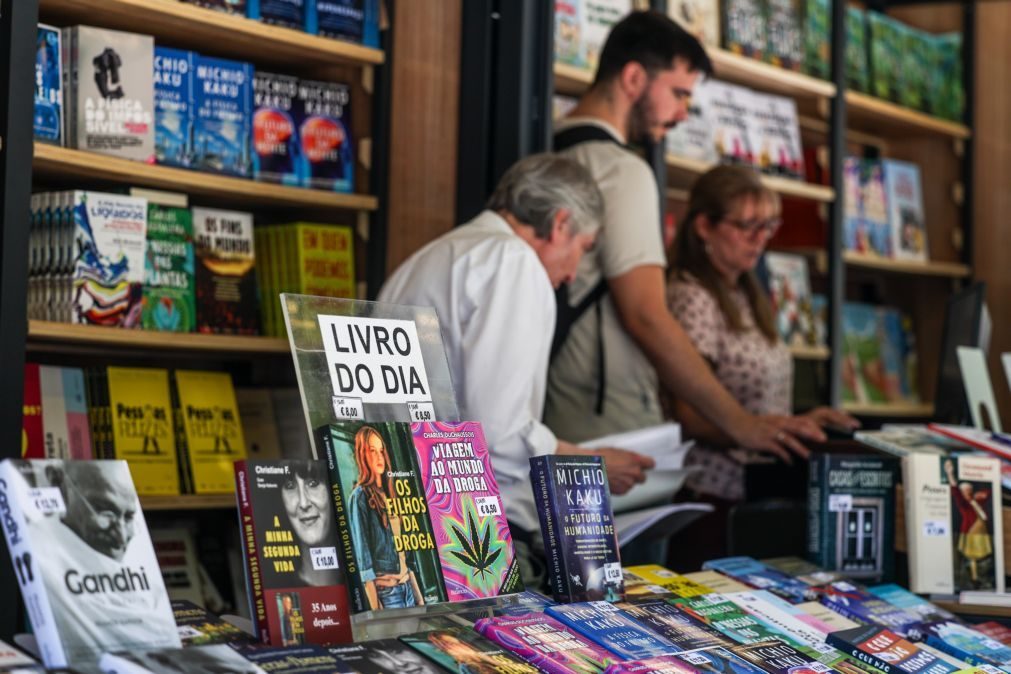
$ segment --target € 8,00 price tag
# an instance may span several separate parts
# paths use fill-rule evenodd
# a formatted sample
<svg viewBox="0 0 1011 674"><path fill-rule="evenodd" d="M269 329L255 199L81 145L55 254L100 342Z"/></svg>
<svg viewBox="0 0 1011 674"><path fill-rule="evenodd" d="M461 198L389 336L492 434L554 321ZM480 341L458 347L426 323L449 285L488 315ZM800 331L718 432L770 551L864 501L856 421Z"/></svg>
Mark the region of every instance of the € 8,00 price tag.
<svg viewBox="0 0 1011 674"><path fill-rule="evenodd" d="M496 516L501 514L501 510L499 497L495 496L481 496L474 498L478 513L482 517L487 517Z"/></svg>
<svg viewBox="0 0 1011 674"><path fill-rule="evenodd" d="M436 420L434 409L434 405L430 402L409 402L407 404L410 420L413 422L430 422Z"/></svg>
<svg viewBox="0 0 1011 674"><path fill-rule="evenodd" d="M333 412L335 417L340 420L364 420L364 414L362 400L359 398L333 396L332 400L333 404Z"/></svg>
<svg viewBox="0 0 1011 674"><path fill-rule="evenodd" d="M62 514L66 512L66 507L60 489L56 487L42 487L29 489L29 500L41 514L51 514L53 513Z"/></svg>
<svg viewBox="0 0 1011 674"><path fill-rule="evenodd" d="M338 564L336 551L336 547L317 547L310 548L310 552L313 569L318 570L333 570L338 568Z"/></svg>

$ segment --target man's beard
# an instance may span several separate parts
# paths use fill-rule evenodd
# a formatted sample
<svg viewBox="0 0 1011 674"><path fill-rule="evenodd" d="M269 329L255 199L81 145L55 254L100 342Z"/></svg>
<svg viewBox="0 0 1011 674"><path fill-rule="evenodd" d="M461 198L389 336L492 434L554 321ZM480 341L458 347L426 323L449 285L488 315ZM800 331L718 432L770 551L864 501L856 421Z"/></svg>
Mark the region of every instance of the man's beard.
<svg viewBox="0 0 1011 674"><path fill-rule="evenodd" d="M628 122L628 142L647 146L658 141L652 137L651 129L656 124L649 108L647 96L645 94L636 101L631 110ZM675 126L677 122L672 122L666 127L669 129Z"/></svg>

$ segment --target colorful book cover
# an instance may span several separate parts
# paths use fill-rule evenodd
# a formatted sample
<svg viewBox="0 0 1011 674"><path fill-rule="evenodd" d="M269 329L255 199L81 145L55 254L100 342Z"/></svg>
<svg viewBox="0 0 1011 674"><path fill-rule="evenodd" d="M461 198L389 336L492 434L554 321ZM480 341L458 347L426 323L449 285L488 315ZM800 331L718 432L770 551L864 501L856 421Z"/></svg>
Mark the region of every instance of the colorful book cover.
<svg viewBox="0 0 1011 674"><path fill-rule="evenodd" d="M547 674L602 674L608 666L620 660L608 652L568 628L550 616L542 614L527 614L515 616L502 616L480 619L475 624L475 631Z"/></svg>
<svg viewBox="0 0 1011 674"><path fill-rule="evenodd" d="M0 464L0 499L3 503L4 532L22 597L43 662L51 669L72 665L92 670L105 651L181 647L167 594L128 465L122 461L6 460Z"/></svg>
<svg viewBox="0 0 1011 674"><path fill-rule="evenodd" d="M266 672L284 674L330 674L347 673L349 668L336 655L332 654L324 647L311 645L265 648L259 645L236 647L237 652L250 663Z"/></svg>
<svg viewBox="0 0 1011 674"><path fill-rule="evenodd" d="M664 655L642 660L619 662L608 667L604 674L695 674L695 670L686 663L670 655Z"/></svg>
<svg viewBox="0 0 1011 674"><path fill-rule="evenodd" d="M892 241L891 249L896 258L925 262L929 259L928 242L919 167L912 163L886 159L882 164L889 225Z"/></svg>
<svg viewBox="0 0 1011 674"><path fill-rule="evenodd" d="M82 460L94 458L89 428L88 411L88 403L86 391L84 373L81 368L61 367L62 377L63 407L65 413L68 436L68 458Z"/></svg>
<svg viewBox="0 0 1011 674"><path fill-rule="evenodd" d="M667 5L667 15L706 46L713 47L720 47L719 0L671 0Z"/></svg>
<svg viewBox="0 0 1011 674"><path fill-rule="evenodd" d="M633 10L633 0L596 0L592 2L581 2L582 7L581 11L583 19L580 37L585 47L585 68L592 72L597 70L600 54L612 27Z"/></svg>
<svg viewBox="0 0 1011 674"><path fill-rule="evenodd" d="M493 642L483 637L469 627L455 627L399 637L402 641L448 671L460 674L537 674L537 668L517 658Z"/></svg>
<svg viewBox="0 0 1011 674"><path fill-rule="evenodd" d="M843 182L844 228L843 239L845 250L861 252L868 247L865 243L869 237L865 226L862 221L863 203L863 193L861 180L862 158L849 156L844 159L843 168Z"/></svg>
<svg viewBox="0 0 1011 674"><path fill-rule="evenodd" d="M488 447L480 424L476 422L429 422L412 424L411 429L418 456L418 464L441 562L448 601L463 601L518 592L524 590L502 501L492 466Z"/></svg>
<svg viewBox="0 0 1011 674"><path fill-rule="evenodd" d="M73 268L73 323L131 328L140 326L141 320L147 217L147 203L145 199L97 192L74 192L73 197L74 242L75 258Z"/></svg>
<svg viewBox="0 0 1011 674"><path fill-rule="evenodd" d="M870 47L871 94L881 99L899 103L903 85L902 68L903 53L902 24L894 19L878 12L867 11L868 40Z"/></svg>
<svg viewBox="0 0 1011 674"><path fill-rule="evenodd" d="M819 588L819 601L832 610L858 623L883 627L905 636L912 630L918 629L920 622L916 616L884 601L856 585L846 581L837 581Z"/></svg>
<svg viewBox="0 0 1011 674"><path fill-rule="evenodd" d="M301 147L299 158L300 174L303 187L339 192L353 192L355 167L351 118L351 88L347 84L306 80L300 80L298 85L297 114L298 136Z"/></svg>
<svg viewBox="0 0 1011 674"><path fill-rule="evenodd" d="M713 80L707 82L707 101L711 115L709 122L713 128L712 132L717 154L723 163L754 165L756 160L756 149L752 145L754 136L751 132L751 114L753 93L745 88Z"/></svg>
<svg viewBox="0 0 1011 674"><path fill-rule="evenodd" d="M183 649L134 650L118 652L107 652L101 658L99 666L103 674L176 674L180 672L195 674L227 673L232 674L266 674L265 670L250 662L228 645L219 644L215 645L195 646Z"/></svg>
<svg viewBox="0 0 1011 674"><path fill-rule="evenodd" d="M754 153L753 160L756 168L762 172L803 181L805 175L803 151L801 144L796 102L793 98L750 92L751 103L747 109L748 120L749 144Z"/></svg>
<svg viewBox="0 0 1011 674"><path fill-rule="evenodd" d="M189 168L193 158L193 77L195 53L159 46L155 46L154 61L155 125L155 158L158 164Z"/></svg>
<svg viewBox="0 0 1011 674"><path fill-rule="evenodd" d="M154 160L155 123L154 116L154 41L151 36L128 33L86 26L77 26L63 30L66 103L64 108L66 115L67 147L150 163Z"/></svg>
<svg viewBox="0 0 1011 674"><path fill-rule="evenodd" d="M731 52L759 60L763 59L767 46L767 26L765 21L763 4L757 0L721 0L722 29L723 47Z"/></svg>
<svg viewBox="0 0 1011 674"><path fill-rule="evenodd" d="M44 24L38 24L35 61L33 124L34 138L59 145L63 144L63 113L62 50L60 29Z"/></svg>
<svg viewBox="0 0 1011 674"><path fill-rule="evenodd" d="M673 652L678 649L674 644L634 619L610 602L599 602L583 602L550 606L545 609L545 613L610 652L622 659L635 660L647 658Z"/></svg>
<svg viewBox="0 0 1011 674"><path fill-rule="evenodd" d="M280 292L293 292L309 295L355 299L356 292L354 232L351 227L345 226L303 223L296 223L280 227L281 236L289 238L297 251L296 286L283 288Z"/></svg>
<svg viewBox="0 0 1011 674"><path fill-rule="evenodd" d="M806 584L763 564L757 560L749 557L740 556L710 560L703 564L703 568L720 572L751 587L768 590L792 603L798 603L814 598L815 595Z"/></svg>
<svg viewBox="0 0 1011 674"><path fill-rule="evenodd" d="M308 644L325 645L349 642L352 637L349 604L344 572L335 545L339 532L324 461L288 460L268 462L238 461L234 469L243 538L245 542L246 573L255 630L261 641L274 646L290 646Z"/></svg>
<svg viewBox="0 0 1011 674"><path fill-rule="evenodd" d="M760 668L769 674L795 674L799 672L812 672L823 674L836 671L787 644L777 640L750 644L744 644L731 647L730 651Z"/></svg>
<svg viewBox="0 0 1011 674"><path fill-rule="evenodd" d="M931 455L909 455L903 464L906 505L906 523L910 565L910 591L926 593L956 593L963 590L981 590L1004 591L1003 533L1000 502L1001 486L1000 459L981 456L942 457Z"/></svg>
<svg viewBox="0 0 1011 674"><path fill-rule="evenodd" d="M395 638L384 638L356 644L328 648L329 653L337 657L344 667L341 671L353 674L446 674L444 669L426 658L419 652Z"/></svg>
<svg viewBox="0 0 1011 674"><path fill-rule="evenodd" d="M828 643L887 674L899 673L910 674L946 674L958 669L931 653L923 651L913 644L885 628L875 625L869 625L831 633L827 637Z"/></svg>
<svg viewBox="0 0 1011 674"><path fill-rule="evenodd" d="M988 665L1000 668L1006 672L1011 671L1011 648L1004 644L954 619L930 623L925 627L926 643L964 662L976 665Z"/></svg>
<svg viewBox="0 0 1011 674"><path fill-rule="evenodd" d="M720 646L731 646L734 642L704 622L697 619L679 607L663 600L650 600L652 601L622 602L615 605L622 611L672 643L677 651L689 651Z"/></svg>
<svg viewBox="0 0 1011 674"><path fill-rule="evenodd" d="M843 307L843 329L844 351L843 380L846 397L862 403L875 403L894 402L914 399L909 390L908 371L909 348L904 339L905 332L901 325L895 325L896 318L883 308L859 303L845 303Z"/></svg>
<svg viewBox="0 0 1011 674"><path fill-rule="evenodd" d="M195 494L220 493L232 493L234 489L233 463L245 458L245 444L231 377L229 373L177 370L172 375L182 421L188 470Z"/></svg>
<svg viewBox="0 0 1011 674"><path fill-rule="evenodd" d="M860 624L849 619L828 607L816 601L795 605L799 608L806 614L828 627L825 633L856 627Z"/></svg>
<svg viewBox="0 0 1011 674"><path fill-rule="evenodd" d="M665 656L686 666L688 674L760 674L766 671L739 657L728 648L717 647L698 651L674 654Z"/></svg>
<svg viewBox="0 0 1011 674"><path fill-rule="evenodd" d="M254 269L255 256L253 230L253 216L249 213L200 208L193 208L192 212L196 261L196 289L197 331L204 333L213 333L253 335L258 333L257 291Z"/></svg>
<svg viewBox="0 0 1011 674"><path fill-rule="evenodd" d="M765 60L773 65L789 70L800 70L803 59L803 38L798 0L766 0L765 7L766 37Z"/></svg>
<svg viewBox="0 0 1011 674"><path fill-rule="evenodd" d="M974 630L983 634L1006 645L1011 645L1011 628L996 621L986 621L988 622L978 623L971 626Z"/></svg>
<svg viewBox="0 0 1011 674"><path fill-rule="evenodd" d="M172 495L181 493L177 468L177 451L174 432L168 370L159 369L110 367L106 371L112 441L116 459L126 460L129 464L138 493L146 495Z"/></svg>
<svg viewBox="0 0 1011 674"><path fill-rule="evenodd" d="M687 112L689 116L668 131L666 137L666 151L675 156L711 164L717 163L721 158L717 151L712 120L712 112L709 92L714 83L709 80L696 82ZM720 85L716 83L716 88L719 89Z"/></svg>
<svg viewBox="0 0 1011 674"><path fill-rule="evenodd" d="M338 542L349 580L350 594L355 612L408 607L447 601L447 596L438 549L409 422L342 422L317 429L318 446L325 450L338 520L338 530L350 532Z"/></svg>
<svg viewBox="0 0 1011 674"><path fill-rule="evenodd" d="M189 209L166 206L148 202L147 249L145 255L145 280L143 294L142 327L148 330L175 332L194 332L196 324L195 285L195 264L192 219Z"/></svg>
<svg viewBox="0 0 1011 674"><path fill-rule="evenodd" d="M548 576L555 600L561 602L604 600L619 600L623 594L623 579L605 466L600 457L546 455L530 458L532 485L541 525L545 549L548 553Z"/></svg>
<svg viewBox="0 0 1011 674"><path fill-rule="evenodd" d="M695 582L660 565L654 564L647 564L628 567L624 567L623 571L625 575L626 591L630 578L635 582L640 582L645 584L659 587L681 597L688 597L707 594L715 590L700 583Z"/></svg>
<svg viewBox="0 0 1011 674"><path fill-rule="evenodd" d="M205 609L188 600L172 600L171 604L175 621L178 628L179 635L184 647L190 646L225 643L248 644L252 641L254 637L235 626L210 613Z"/></svg>
<svg viewBox="0 0 1011 674"><path fill-rule="evenodd" d="M903 81L899 102L909 108L929 113L932 100L929 89L934 81L934 72L937 68L936 55L930 34L907 25L900 25L900 36L903 46L900 65Z"/></svg>
<svg viewBox="0 0 1011 674"><path fill-rule="evenodd" d="M817 565L803 558L795 556L780 557L761 559L762 563L772 568L776 569L813 587L823 585L841 579L841 574L833 571L828 571Z"/></svg>
<svg viewBox="0 0 1011 674"><path fill-rule="evenodd" d="M362 44L367 47L380 48L379 31L379 19L380 11L379 0L328 0L324 2L317 0L308 4L306 32Z"/></svg>
<svg viewBox="0 0 1011 674"><path fill-rule="evenodd" d="M776 317L776 325L781 338L786 345L807 346L814 346L816 342L810 283L807 261L803 256L776 252L768 252L765 257L769 278L770 293Z"/></svg>
<svg viewBox="0 0 1011 674"><path fill-rule="evenodd" d="M830 33L831 19L829 0L806 0L804 18L804 72L814 77L827 80L831 75Z"/></svg>
<svg viewBox="0 0 1011 674"><path fill-rule="evenodd" d="M253 67L247 63L207 57L197 54L194 59L192 114L194 122L193 133L193 166L199 170L241 177L250 177L250 162L251 122L253 110Z"/></svg>
<svg viewBox="0 0 1011 674"><path fill-rule="evenodd" d="M936 68L933 84L931 88L932 106L934 113L946 119L963 123L965 112L965 95L963 82L962 32L933 35Z"/></svg>
<svg viewBox="0 0 1011 674"><path fill-rule="evenodd" d="M895 256L889 217L890 207L884 176L884 167L881 161L873 160L863 160L859 162L860 172L860 187L862 194L860 215L864 229L863 235L857 239L853 250L862 254L888 258Z"/></svg>
<svg viewBox="0 0 1011 674"><path fill-rule="evenodd" d="M256 180L296 186L300 186L299 166L301 147L296 124L297 113L295 109L298 97L298 78L290 76L256 71L253 82L254 110L252 123L253 143L253 175Z"/></svg>
<svg viewBox="0 0 1011 674"><path fill-rule="evenodd" d="M583 2L579 0L556 0L554 4L554 58L556 63L588 69L586 62L586 49L583 39L584 26L583 11Z"/></svg>
<svg viewBox="0 0 1011 674"><path fill-rule="evenodd" d="M847 41L845 53L846 59L846 79L848 88L863 93L868 93L870 89L870 70L868 60L868 34L866 12L859 7L847 6Z"/></svg>
<svg viewBox="0 0 1011 674"><path fill-rule="evenodd" d="M259 20L267 24L275 25L298 30L304 30L306 26L307 5L312 4L314 0L247 0L247 18Z"/></svg>
<svg viewBox="0 0 1011 674"><path fill-rule="evenodd" d="M697 597L675 599L669 600L697 621L702 622L736 643L749 643L765 641L770 639L791 640L786 633L765 624L750 615L722 594L716 593Z"/></svg>
<svg viewBox="0 0 1011 674"><path fill-rule="evenodd" d="M894 552L893 548L895 511L894 489L898 481L900 466L896 458L870 455L833 454L817 453L809 461L808 512L808 553L816 564L851 578L874 579L891 578L894 572Z"/></svg>

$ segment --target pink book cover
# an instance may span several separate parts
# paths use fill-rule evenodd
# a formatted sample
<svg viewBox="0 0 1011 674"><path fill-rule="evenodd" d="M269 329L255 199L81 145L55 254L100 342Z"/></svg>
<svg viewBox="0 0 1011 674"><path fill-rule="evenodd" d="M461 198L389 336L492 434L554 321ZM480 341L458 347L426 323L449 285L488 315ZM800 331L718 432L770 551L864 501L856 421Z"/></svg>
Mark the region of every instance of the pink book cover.
<svg viewBox="0 0 1011 674"><path fill-rule="evenodd" d="M548 674L602 674L610 666L617 663L618 659L605 650L593 644L552 618L543 614L527 613L479 619L475 624L475 630L495 643Z"/></svg>
<svg viewBox="0 0 1011 674"><path fill-rule="evenodd" d="M448 600L456 602L524 591L499 489L492 467L488 447L479 422L417 422L412 424L412 432L431 520L440 557Z"/></svg>
<svg viewBox="0 0 1011 674"><path fill-rule="evenodd" d="M88 460L93 458L84 375L80 368L63 368L63 391L67 426L69 441L70 458L77 460Z"/></svg>

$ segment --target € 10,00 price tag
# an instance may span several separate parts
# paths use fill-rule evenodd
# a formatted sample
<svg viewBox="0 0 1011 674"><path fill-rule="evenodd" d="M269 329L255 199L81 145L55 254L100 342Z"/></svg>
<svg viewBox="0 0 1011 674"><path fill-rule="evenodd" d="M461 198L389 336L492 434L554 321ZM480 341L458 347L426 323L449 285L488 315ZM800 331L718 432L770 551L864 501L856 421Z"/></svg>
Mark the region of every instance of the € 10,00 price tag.
<svg viewBox="0 0 1011 674"><path fill-rule="evenodd" d="M498 496L482 496L474 498L478 513L482 517L487 517L496 516L501 514L500 502Z"/></svg>
<svg viewBox="0 0 1011 674"><path fill-rule="evenodd" d="M334 416L340 420L364 420L364 412L361 398L333 396L332 401Z"/></svg>
<svg viewBox="0 0 1011 674"><path fill-rule="evenodd" d="M310 548L310 552L313 569L318 570L332 570L338 568L338 564L336 551L336 547L317 547Z"/></svg>

